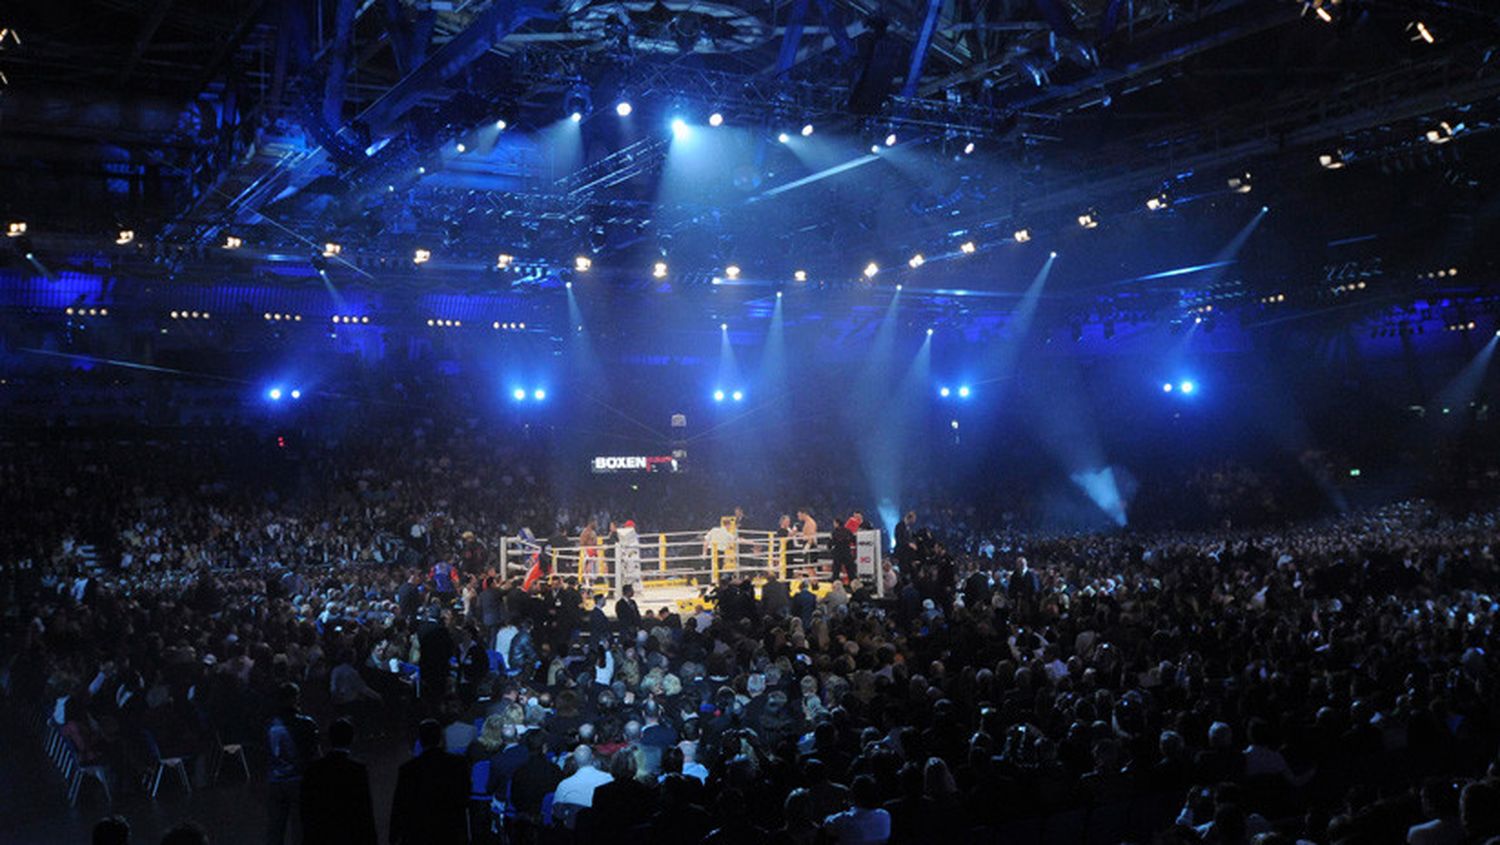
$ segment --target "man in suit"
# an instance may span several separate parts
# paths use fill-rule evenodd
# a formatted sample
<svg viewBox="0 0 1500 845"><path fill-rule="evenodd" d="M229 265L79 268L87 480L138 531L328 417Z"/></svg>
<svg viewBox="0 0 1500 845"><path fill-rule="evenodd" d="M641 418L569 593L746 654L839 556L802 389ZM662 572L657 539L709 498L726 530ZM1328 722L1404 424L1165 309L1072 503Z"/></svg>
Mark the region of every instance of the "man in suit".
<svg viewBox="0 0 1500 845"><path fill-rule="evenodd" d="M390 834L390 845L465 845L468 841L467 807L470 784L469 767L466 758L450 754L444 749L442 725L429 718L419 725L419 740L424 752L399 767L392 804Z"/></svg>
<svg viewBox="0 0 1500 845"><path fill-rule="evenodd" d="M515 772L511 779L510 792L510 803L524 823L534 825L540 823L542 805L546 795L555 791L563 776L561 770L546 755L546 734L542 729L532 729L523 736L529 758Z"/></svg>
<svg viewBox="0 0 1500 845"><path fill-rule="evenodd" d="M455 642L443 621L440 606L435 600L429 607L427 619L418 627L420 654L419 664L422 698L433 705L443 701L448 691L450 663L455 654Z"/></svg>
<svg viewBox="0 0 1500 845"><path fill-rule="evenodd" d="M325 756L309 765L301 783L301 815L305 842L332 845L377 845L377 836L367 768L363 763L352 759L350 751L355 735L353 723L346 719L338 719L331 724L328 733L331 749Z"/></svg>
<svg viewBox="0 0 1500 845"><path fill-rule="evenodd" d="M788 583L778 579L776 573L772 572L767 575L767 579L761 589L761 608L764 615L775 618L780 618L787 614L790 603L790 588Z"/></svg>
<svg viewBox="0 0 1500 845"><path fill-rule="evenodd" d="M618 625L621 632L632 634L640 627L642 620L638 604L634 596L634 585L626 583L621 590L621 597L616 603L614 608Z"/></svg>
<svg viewBox="0 0 1500 845"><path fill-rule="evenodd" d="M804 580L800 590L791 600L791 614L802 620L805 629L811 625L811 619L817 604L817 597L812 591L811 582Z"/></svg>

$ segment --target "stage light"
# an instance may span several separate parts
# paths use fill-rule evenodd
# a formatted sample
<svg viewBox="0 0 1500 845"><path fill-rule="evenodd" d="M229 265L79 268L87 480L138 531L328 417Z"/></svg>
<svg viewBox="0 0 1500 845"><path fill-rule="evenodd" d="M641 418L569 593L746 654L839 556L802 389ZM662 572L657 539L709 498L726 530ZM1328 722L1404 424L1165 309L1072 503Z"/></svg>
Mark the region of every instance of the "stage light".
<svg viewBox="0 0 1500 845"><path fill-rule="evenodd" d="M708 122L711 127L718 127L722 125L724 121L724 117L721 113L715 112L710 115Z"/></svg>
<svg viewBox="0 0 1500 845"><path fill-rule="evenodd" d="M727 323L721 323L720 326L721 331L727 331Z"/></svg>
<svg viewBox="0 0 1500 845"><path fill-rule="evenodd" d="M872 261L863 269L863 275L867 278L872 278L879 272L879 268L876 262Z"/></svg>
<svg viewBox="0 0 1500 845"><path fill-rule="evenodd" d="M301 398L301 393L300 389L292 389L289 394L292 399L296 400Z"/></svg>
<svg viewBox="0 0 1500 845"><path fill-rule="evenodd" d="M870 148L871 154L877 154L881 151L879 145L872 144Z"/></svg>
<svg viewBox="0 0 1500 845"><path fill-rule="evenodd" d="M893 147L897 142L897 137L893 132L885 136L884 143L886 147Z"/></svg>
<svg viewBox="0 0 1500 845"><path fill-rule="evenodd" d="M1179 390L1181 393L1188 394L1193 393L1195 389L1195 383L1191 381L1182 381L1179 386Z"/></svg>
<svg viewBox="0 0 1500 845"><path fill-rule="evenodd" d="M786 144L790 142L790 137L787 133L783 132L778 134L777 139L781 144Z"/></svg>
<svg viewBox="0 0 1500 845"><path fill-rule="evenodd" d="M631 104L626 101L621 101L616 105L615 110L618 116L622 117L626 117L631 114L633 109Z"/></svg>
<svg viewBox="0 0 1500 845"><path fill-rule="evenodd" d="M801 130L801 136L806 137L811 136L814 132L814 126L810 123L804 125Z"/></svg>
<svg viewBox="0 0 1500 845"><path fill-rule="evenodd" d="M1462 123L1455 126L1446 121L1441 121L1436 129L1428 130L1425 135L1427 141L1434 144L1443 144L1449 142L1460 131L1465 127Z"/></svg>
<svg viewBox="0 0 1500 845"><path fill-rule="evenodd" d="M794 280L797 282L806 282L808 277L806 270L796 270L793 275Z"/></svg>
<svg viewBox="0 0 1500 845"><path fill-rule="evenodd" d="M1435 37L1431 31L1423 21L1415 21L1408 25L1408 30L1416 32L1411 41L1422 41L1428 44L1435 44Z"/></svg>
<svg viewBox="0 0 1500 845"><path fill-rule="evenodd" d="M725 399L725 394L723 390L716 390L713 394L713 398L715 402L721 402Z"/></svg>
<svg viewBox="0 0 1500 845"><path fill-rule="evenodd" d="M977 245L972 241L967 241L960 245L960 252L964 254L974 254L977 250Z"/></svg>
<svg viewBox="0 0 1500 845"><path fill-rule="evenodd" d="M910 268L915 269L921 267L925 262L925 258L919 253L914 255L907 261Z"/></svg>
<svg viewBox="0 0 1500 845"><path fill-rule="evenodd" d="M895 290L899 293L903 290L903 285L899 283L895 286Z"/></svg>
<svg viewBox="0 0 1500 845"><path fill-rule="evenodd" d="M462 142L458 142L455 148L457 153L460 154L467 152L467 146Z"/></svg>
<svg viewBox="0 0 1500 845"><path fill-rule="evenodd" d="M971 391L969 387L965 385L966 386L961 386L958 390L958 394L960 398L969 398Z"/></svg>
<svg viewBox="0 0 1500 845"><path fill-rule="evenodd" d="M1252 192L1252 178L1250 173L1245 173L1231 177L1227 181L1227 185L1233 192L1243 194Z"/></svg>
<svg viewBox="0 0 1500 845"><path fill-rule="evenodd" d="M524 401L526 397L526 391L521 388L515 388L512 392L512 396L515 401Z"/></svg>
<svg viewBox="0 0 1500 845"><path fill-rule="evenodd" d="M570 290L571 290L573 286L571 281L567 281L569 282L565 282L565 289Z"/></svg>
<svg viewBox="0 0 1500 845"><path fill-rule="evenodd" d="M414 251L413 258L413 263L419 265L429 262L431 258L431 253L429 249L419 248Z"/></svg>
<svg viewBox="0 0 1500 845"><path fill-rule="evenodd" d="M7 231L7 237L16 238L24 236L28 230L28 226L26 222L20 221L13 221L8 224Z"/></svg>
<svg viewBox="0 0 1500 845"><path fill-rule="evenodd" d="M267 393L268 398L274 401L279 401L282 399L283 393L280 388L271 388Z"/></svg>
<svg viewBox="0 0 1500 845"><path fill-rule="evenodd" d="M777 299L781 299L783 295L782 291L778 290L775 295Z"/></svg>
<svg viewBox="0 0 1500 845"><path fill-rule="evenodd" d="M950 421L950 427L955 431L959 429L960 425L958 420L954 419Z"/></svg>
<svg viewBox="0 0 1500 845"><path fill-rule="evenodd" d="M1345 166L1350 155L1341 149L1331 154L1320 154L1318 158L1319 164L1326 169L1341 169Z"/></svg>
<svg viewBox="0 0 1500 845"><path fill-rule="evenodd" d="M934 334L934 329L930 327L926 329L926 335L930 337Z"/></svg>
<svg viewBox="0 0 1500 845"><path fill-rule="evenodd" d="M342 249L341 245L335 242L327 242L323 245L322 256L325 258L333 258L340 255Z"/></svg>
<svg viewBox="0 0 1500 845"><path fill-rule="evenodd" d="M503 119L498 119L495 123L495 129L498 131L504 131L508 126L507 122Z"/></svg>
<svg viewBox="0 0 1500 845"><path fill-rule="evenodd" d="M131 230L120 230L115 241L117 245L126 245L132 242L135 238L135 233Z"/></svg>
<svg viewBox="0 0 1500 845"><path fill-rule="evenodd" d="M497 255L496 269L509 269L515 261L514 256L506 253L501 253Z"/></svg>
<svg viewBox="0 0 1500 845"><path fill-rule="evenodd" d="M1095 210L1089 209L1077 217L1077 222L1082 228L1089 229L1097 228L1098 224L1098 215Z"/></svg>
<svg viewBox="0 0 1500 845"><path fill-rule="evenodd" d="M569 116L569 120L576 124L581 122L583 116L581 112L577 111L573 111Z"/></svg>
<svg viewBox="0 0 1500 845"><path fill-rule="evenodd" d="M547 395L545 390L538 388L533 391L532 398L536 401L541 401L545 399Z"/></svg>
<svg viewBox="0 0 1500 845"><path fill-rule="evenodd" d="M963 153L966 155L972 154L975 150L975 143L972 141L968 141L963 149Z"/></svg>
<svg viewBox="0 0 1500 845"><path fill-rule="evenodd" d="M691 133L690 127L681 117L673 118L670 125L674 138L678 140L685 140Z"/></svg>
<svg viewBox="0 0 1500 845"><path fill-rule="evenodd" d="M732 280L738 279L741 273L741 268L733 264L725 266L725 277Z"/></svg>
<svg viewBox="0 0 1500 845"><path fill-rule="evenodd" d="M1162 384L1162 388L1163 392L1167 393L1171 393L1174 388L1173 383L1167 382Z"/></svg>
<svg viewBox="0 0 1500 845"><path fill-rule="evenodd" d="M425 165L419 165L416 172L420 175L425 175L427 172Z"/></svg>
<svg viewBox="0 0 1500 845"><path fill-rule="evenodd" d="M580 255L575 257L574 267L575 271L580 273L587 272L592 268L592 259L586 256Z"/></svg>
<svg viewBox="0 0 1500 845"><path fill-rule="evenodd" d="M221 245L223 249L230 250L241 248L243 242L241 238L233 236L226 236L224 243Z"/></svg>
<svg viewBox="0 0 1500 845"><path fill-rule="evenodd" d="M1028 228L1022 228L1015 231L1013 235L1016 242L1021 243L1026 243L1030 241L1032 237Z"/></svg>
<svg viewBox="0 0 1500 845"><path fill-rule="evenodd" d="M1170 204L1170 198L1166 191L1162 191L1157 194L1149 198L1146 202L1147 210L1156 211L1168 208Z"/></svg>
<svg viewBox="0 0 1500 845"><path fill-rule="evenodd" d="M653 276L656 278L665 278L668 274L668 265L663 261L657 261L653 267Z"/></svg>
<svg viewBox="0 0 1500 845"><path fill-rule="evenodd" d="M1049 252L1049 257L1053 259L1055 259L1058 255L1058 254L1055 250Z"/></svg>
<svg viewBox="0 0 1500 845"><path fill-rule="evenodd" d="M940 388L939 393L942 398L947 398L950 396L951 392L949 388L945 386Z"/></svg>
<svg viewBox="0 0 1500 845"><path fill-rule="evenodd" d="M732 398L735 402L739 402L743 400L744 396L742 391L737 390L732 393Z"/></svg>

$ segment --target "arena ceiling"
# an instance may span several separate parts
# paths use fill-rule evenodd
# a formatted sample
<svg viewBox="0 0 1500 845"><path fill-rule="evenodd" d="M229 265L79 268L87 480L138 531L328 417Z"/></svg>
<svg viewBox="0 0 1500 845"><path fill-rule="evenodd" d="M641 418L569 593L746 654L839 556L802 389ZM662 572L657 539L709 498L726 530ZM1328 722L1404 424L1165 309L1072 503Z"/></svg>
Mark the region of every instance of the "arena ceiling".
<svg viewBox="0 0 1500 845"><path fill-rule="evenodd" d="M1227 241L1264 202L1307 209L1281 231L1291 257L1267 256L1240 293L1251 300L1300 279L1322 287L1330 240L1374 237L1403 279L1462 260L1467 270L1494 266L1485 248L1433 243L1433 226L1455 222L1471 237L1489 230L1497 155L1488 131L1500 123L1496 9L1484 3L1255 0L747 0L587 2L580 0L225 0L219 2L65 0L6 8L0 62L0 206L54 270L71 267L131 277L317 286L316 268L349 285L521 291L560 283L578 252L586 250L619 288L663 289L646 268L666 254L676 289L710 285L730 262L758 262L765 293L804 267L825 286L859 286L865 254L897 268L916 252L929 258L926 302L938 313L955 307L949 289L988 293L1035 263L1013 254L1018 229L1090 257L1072 284L1085 316L1114 282L1144 279L1133 307L1186 313L1225 279L1152 274L1202 263L1182 242ZM752 162L725 193L664 199L657 193L670 139L664 116L680 111L754 128ZM835 178L778 148L776 133L806 122L861 147L898 133L913 153L906 166L861 166L857 178ZM536 137L574 108L585 110L583 162L560 174ZM628 138L611 128L613 103L628 98L661 126ZM1085 210L1104 216L1106 236L1083 247L1073 221ZM968 311L1008 310L1014 297L968 299ZM1161 194L1173 205L1149 224L1141 200ZM1253 171L1256 191L1247 198L1225 181ZM988 263L957 263L968 241ZM429 267L412 267L413 248L433 250ZM478 150L456 157L452 147L478 135ZM343 254L319 261L327 241L340 242ZM515 255L515 265L495 273L498 252ZM11 267L28 270L13 242Z"/></svg>

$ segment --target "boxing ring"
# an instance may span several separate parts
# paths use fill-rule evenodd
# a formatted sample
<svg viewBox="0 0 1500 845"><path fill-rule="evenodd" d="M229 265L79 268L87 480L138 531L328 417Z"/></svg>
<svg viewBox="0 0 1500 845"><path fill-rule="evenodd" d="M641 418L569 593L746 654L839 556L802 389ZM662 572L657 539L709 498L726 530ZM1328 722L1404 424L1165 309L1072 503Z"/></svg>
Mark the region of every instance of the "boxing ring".
<svg viewBox="0 0 1500 845"><path fill-rule="evenodd" d="M501 554L507 576L526 576L540 563L544 575L573 576L597 597L616 598L627 583L633 585L636 598L644 604L662 604L702 595L726 577L749 576L758 584L774 573L779 580L829 582L830 557L828 532L817 533L810 545L801 537L782 537L771 531L731 530L724 526L704 531L624 532L589 546L580 545L578 536L568 538L569 545L555 547L546 541L520 536L501 538ZM855 577L871 585L878 596L883 596L880 534L875 530L855 532Z"/></svg>

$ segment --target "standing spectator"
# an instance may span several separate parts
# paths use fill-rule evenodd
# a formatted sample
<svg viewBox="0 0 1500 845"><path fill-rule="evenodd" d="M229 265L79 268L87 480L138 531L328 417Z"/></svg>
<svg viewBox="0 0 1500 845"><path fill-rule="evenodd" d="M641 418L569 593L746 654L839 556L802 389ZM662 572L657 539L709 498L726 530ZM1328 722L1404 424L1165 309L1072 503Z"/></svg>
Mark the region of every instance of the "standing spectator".
<svg viewBox="0 0 1500 845"><path fill-rule="evenodd" d="M469 768L465 758L450 754L443 748L443 727L435 720L428 719L419 725L419 738L423 752L399 767L392 803L390 833L390 845L461 845L468 841L467 805L470 785Z"/></svg>
<svg viewBox="0 0 1500 845"><path fill-rule="evenodd" d="M350 752L355 734L353 723L346 719L338 719L331 724L328 733L331 749L326 755L308 766L301 787L301 813L304 842L331 845L375 845L377 837L368 773L365 764L353 759Z"/></svg>
<svg viewBox="0 0 1500 845"><path fill-rule="evenodd" d="M873 777L860 774L852 783L853 806L849 809L830 816L825 820L824 829L830 840L841 845L884 845L891 837L891 818L888 812L880 807L879 789Z"/></svg>
<svg viewBox="0 0 1500 845"><path fill-rule="evenodd" d="M267 836L268 845L282 845L287 839L287 829L297 815L302 779L308 765L318 754L319 739L317 726L312 719L300 712L300 689L296 683L288 682L279 686L277 694L279 707L269 726L267 735L269 756L267 805L269 813ZM300 837L294 836L291 841L300 841Z"/></svg>

